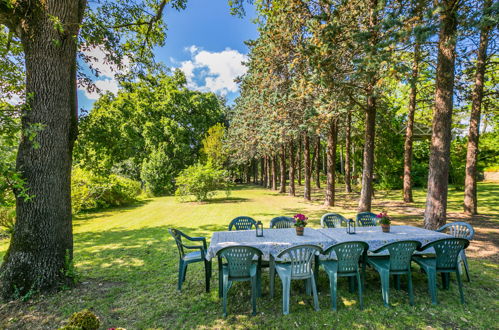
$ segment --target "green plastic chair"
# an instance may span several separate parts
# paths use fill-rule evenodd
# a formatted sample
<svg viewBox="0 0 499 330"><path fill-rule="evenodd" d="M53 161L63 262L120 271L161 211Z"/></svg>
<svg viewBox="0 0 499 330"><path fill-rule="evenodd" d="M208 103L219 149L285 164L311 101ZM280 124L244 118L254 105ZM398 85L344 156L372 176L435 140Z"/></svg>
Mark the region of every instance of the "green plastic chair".
<svg viewBox="0 0 499 330"><path fill-rule="evenodd" d="M435 231L441 232L445 232L457 238L462 238L466 239L470 241L473 239L475 233L473 227L469 224L465 222L452 222L454 223L449 223L443 226ZM461 261L463 263L466 275L468 282L470 282L469 269L465 252L464 248L459 255L459 265Z"/></svg>
<svg viewBox="0 0 499 330"><path fill-rule="evenodd" d="M449 289L450 279L450 273L454 272L456 274L461 301L463 305L465 302L461 279L459 269L459 255L461 251L469 246L469 242L467 239L459 238L450 238L446 239L443 239L432 242L417 250L423 251L429 248L434 248L435 252L435 257L431 257L413 256L413 260L425 271L428 277L428 283L429 291L431 296L432 304L438 304L437 297L437 273L442 273L442 280L444 289Z"/></svg>
<svg viewBox="0 0 499 330"><path fill-rule="evenodd" d="M251 281L251 290L252 314L256 316L256 299L258 295L258 286L260 281L258 279L262 253L261 251L255 248L246 246L232 246L221 249L217 254L219 263L222 264L222 280L223 312L223 316L227 317L227 298L228 292L234 281ZM258 263L254 262L254 258L258 258ZM222 259L227 260L224 264Z"/></svg>
<svg viewBox="0 0 499 330"><path fill-rule="evenodd" d="M369 212L362 212L357 214L356 218L357 226L362 227L368 227L377 226L377 221L376 214Z"/></svg>
<svg viewBox="0 0 499 330"><path fill-rule="evenodd" d="M410 305L414 305L414 300L411 267L411 259L415 250L421 246L421 242L408 240L391 243L381 247L373 252L378 253L388 249L389 257L372 257L368 258L368 263L380 274L382 289L382 295L385 307L389 307L389 287L390 275L395 275L396 284L396 288L400 290L400 275L407 275L408 279L408 289Z"/></svg>
<svg viewBox="0 0 499 330"><path fill-rule="evenodd" d="M339 243L328 248L323 254L331 256L331 251L335 253L336 259L320 260L320 263L323 267L328 275L330 283L331 305L331 309L337 310L337 283L338 277L349 277L350 291L353 291L353 284L356 277L357 281L359 300L359 306L362 311L363 307L363 299L361 273L359 269L359 261L367 252L368 248L368 244L360 241L354 241L350 242Z"/></svg>
<svg viewBox="0 0 499 330"><path fill-rule="evenodd" d="M270 224L270 228L284 229L285 228L292 228L294 225L294 220L292 217L280 216L281 217L276 217L271 220Z"/></svg>
<svg viewBox="0 0 499 330"><path fill-rule="evenodd" d="M256 227L256 222L253 218L246 216L239 216L241 217L237 217L230 222L229 227L229 231L236 230L250 230Z"/></svg>
<svg viewBox="0 0 499 330"><path fill-rule="evenodd" d="M282 261L276 261L274 256L271 254L270 267L270 295L273 299L274 293L275 272L277 271L282 283L283 299L283 314L285 315L289 314L289 304L291 284L291 280L306 280L306 290L308 295L312 291L314 303L314 309L319 311L319 305L317 293L316 283L312 266L314 258L317 252L321 252L323 250L319 247L314 245L299 245L282 251L276 258L282 258Z"/></svg>
<svg viewBox="0 0 499 330"><path fill-rule="evenodd" d="M336 228L346 226L347 221L348 220L341 215L336 213L325 213L321 218L321 224L322 228Z"/></svg>
<svg viewBox="0 0 499 330"><path fill-rule="evenodd" d="M210 292L210 282L212 270L212 263L205 258L207 249L206 240L204 237L190 237L179 230L172 228L168 228L169 232L175 240L179 253L179 263L178 286L178 290L181 291L182 285L186 278L187 266L192 263L200 262L204 262L205 272L206 292ZM202 242L202 246L196 245L186 245L182 240L183 238L189 241L196 242ZM191 250L199 250L189 253L185 253L184 249Z"/></svg>

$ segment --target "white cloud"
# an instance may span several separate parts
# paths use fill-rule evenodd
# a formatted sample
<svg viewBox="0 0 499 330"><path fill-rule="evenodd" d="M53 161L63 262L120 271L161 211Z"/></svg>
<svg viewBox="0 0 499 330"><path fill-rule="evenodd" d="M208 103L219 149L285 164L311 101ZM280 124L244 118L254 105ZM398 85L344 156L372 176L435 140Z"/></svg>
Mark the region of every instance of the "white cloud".
<svg viewBox="0 0 499 330"><path fill-rule="evenodd" d="M95 85L99 91L95 90L89 92L87 89L81 89L84 91L85 95L88 99L95 100L97 100L100 96L101 95L106 93L107 92L113 92L111 93L117 94L119 87L117 81L114 79L106 79L102 80L98 80L94 82Z"/></svg>
<svg viewBox="0 0 499 330"><path fill-rule="evenodd" d="M215 92L224 95L230 92L237 92L239 86L234 82L235 78L244 74L247 68L241 63L246 60L246 55L240 53L236 50L229 49L219 52L212 52L201 50L196 46L193 45L185 49L191 53L191 60L181 62L180 68L185 74L189 87L197 90Z"/></svg>

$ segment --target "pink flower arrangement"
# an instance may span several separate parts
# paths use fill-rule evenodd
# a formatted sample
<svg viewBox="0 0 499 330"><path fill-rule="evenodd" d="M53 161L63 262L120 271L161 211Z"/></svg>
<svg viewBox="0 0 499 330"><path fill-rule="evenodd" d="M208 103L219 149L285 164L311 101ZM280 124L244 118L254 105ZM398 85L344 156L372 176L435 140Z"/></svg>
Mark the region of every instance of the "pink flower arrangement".
<svg viewBox="0 0 499 330"><path fill-rule="evenodd" d="M295 215L294 216L294 226L297 227L305 227L307 224L308 217L307 217L303 214L297 214Z"/></svg>
<svg viewBox="0 0 499 330"><path fill-rule="evenodd" d="M379 223L389 225L391 222L391 220L389 216L388 216L386 211L382 211L382 212L376 215L376 219L377 218Z"/></svg>

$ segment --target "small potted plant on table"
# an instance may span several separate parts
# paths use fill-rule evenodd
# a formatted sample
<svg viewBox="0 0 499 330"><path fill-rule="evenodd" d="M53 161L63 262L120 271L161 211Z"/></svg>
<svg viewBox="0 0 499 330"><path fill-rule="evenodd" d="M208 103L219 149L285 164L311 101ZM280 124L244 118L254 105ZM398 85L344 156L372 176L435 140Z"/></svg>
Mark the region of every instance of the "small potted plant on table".
<svg viewBox="0 0 499 330"><path fill-rule="evenodd" d="M381 226L383 232L387 233L390 232L390 228L391 220L386 211L384 211L376 215L376 216Z"/></svg>
<svg viewBox="0 0 499 330"><path fill-rule="evenodd" d="M303 236L304 230L304 228L307 224L308 217L302 214L298 214L294 215L294 225L296 229L296 234L299 236Z"/></svg>

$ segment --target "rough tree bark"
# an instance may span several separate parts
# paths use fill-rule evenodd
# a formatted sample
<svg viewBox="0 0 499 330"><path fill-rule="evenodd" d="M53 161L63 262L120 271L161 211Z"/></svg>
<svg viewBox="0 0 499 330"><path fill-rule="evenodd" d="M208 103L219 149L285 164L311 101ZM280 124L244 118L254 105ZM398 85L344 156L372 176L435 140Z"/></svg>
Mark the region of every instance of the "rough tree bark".
<svg viewBox="0 0 499 330"><path fill-rule="evenodd" d="M331 120L328 131L327 140L327 181L325 193L325 197L324 206L334 206L335 200L335 176L336 160L337 136L337 118Z"/></svg>
<svg viewBox="0 0 499 330"><path fill-rule="evenodd" d="M435 106L433 114L432 135L430 150L429 170L427 196L424 217L424 225L426 229L434 230L445 224L446 220L447 199L448 189L448 177L450 157L451 130L453 103L455 56L457 21L456 13L459 7L458 0L441 0L439 3L441 7L439 19L440 23L436 77Z"/></svg>
<svg viewBox="0 0 499 330"><path fill-rule="evenodd" d="M310 148L310 139L307 133L304 133L303 142L304 164L305 162L304 171L305 182L304 193L304 198L307 200L311 200L311 169Z"/></svg>
<svg viewBox="0 0 499 330"><path fill-rule="evenodd" d="M281 145L280 162L280 186L279 193L285 193L286 191L286 157L285 148L284 144Z"/></svg>
<svg viewBox="0 0 499 330"><path fill-rule="evenodd" d="M265 178L265 167L264 158L261 158L260 161L260 170L261 168L260 177L260 185L264 186Z"/></svg>
<svg viewBox="0 0 499 330"><path fill-rule="evenodd" d="M77 36L86 1L46 0L43 5L35 3L30 5L19 2L19 11L10 13L11 30L19 33L25 55L26 77L26 95L33 95L27 99L29 110L22 114L22 131L27 131L34 125L40 124L43 128L32 142L26 135L22 137L19 147L16 164L17 169L21 172L29 193L33 198L27 201L21 196L16 196L16 208L17 218L13 235L1 269L1 293L6 298L11 297L16 287L22 295L31 290L49 290L69 281L64 271L68 266L66 258L72 259L73 246L70 187L72 158L72 151L77 132L76 58L77 46ZM53 17L57 17L65 29L61 30L54 27ZM5 13L3 6L0 10L0 20Z"/></svg>
<svg viewBox="0 0 499 330"><path fill-rule="evenodd" d="M321 137L317 136L317 140L316 142L314 158L315 158L315 180L316 186L319 190L321 188L320 185L320 167L321 163L320 150L320 138Z"/></svg>
<svg viewBox="0 0 499 330"><path fill-rule="evenodd" d="M272 180L272 190L277 190L277 177L276 158L275 156L271 156L271 162Z"/></svg>
<svg viewBox="0 0 499 330"><path fill-rule="evenodd" d="M302 145L302 141L303 140L299 139L299 147L297 151L298 151L298 167L297 165L298 171L298 185L301 186L302 184L302 162L303 164L302 157L303 150Z"/></svg>
<svg viewBox="0 0 499 330"><path fill-rule="evenodd" d="M351 153L351 115L350 111L348 111L346 121L346 129L345 133L346 137L345 142L345 189L348 194L352 191L351 188Z"/></svg>
<svg viewBox="0 0 499 330"><path fill-rule="evenodd" d="M289 175L289 195L291 196L295 196L295 168L296 164L295 159L295 153L294 142L292 141L289 146L289 156L290 160Z"/></svg>
<svg viewBox="0 0 499 330"><path fill-rule="evenodd" d="M484 24L481 29L479 47L477 53L477 60L475 78L475 84L472 96L472 106L470 118L470 125L469 130L466 163L464 207L464 212L468 215L473 215L477 214L477 189L476 185L477 167L477 162L479 135L479 130L481 111L481 106L483 97L484 79L486 69L487 51L489 35L491 26ZM483 10L485 16L487 11L491 4L492 0L485 0Z"/></svg>
<svg viewBox="0 0 499 330"><path fill-rule="evenodd" d="M270 158L271 157L267 156L264 158L266 159L265 164L266 162L266 188L271 188L271 175L270 162Z"/></svg>
<svg viewBox="0 0 499 330"><path fill-rule="evenodd" d="M404 165L403 188L403 197L405 203L413 203L411 174L412 164L413 134L414 118L416 106L417 86L417 82L419 69L420 53L420 44L416 41L414 48L414 55L410 85L408 115L406 127L406 132L404 148Z"/></svg>

